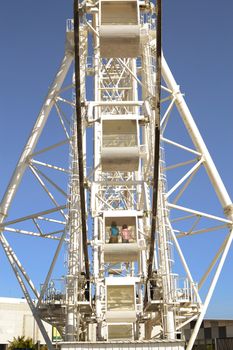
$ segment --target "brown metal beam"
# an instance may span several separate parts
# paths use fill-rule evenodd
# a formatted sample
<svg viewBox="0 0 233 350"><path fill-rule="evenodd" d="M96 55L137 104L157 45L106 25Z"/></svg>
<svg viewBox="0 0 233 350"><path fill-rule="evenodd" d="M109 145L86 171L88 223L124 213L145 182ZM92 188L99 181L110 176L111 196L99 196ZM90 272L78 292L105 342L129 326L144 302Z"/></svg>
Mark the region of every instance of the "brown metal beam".
<svg viewBox="0 0 233 350"><path fill-rule="evenodd" d="M152 277L154 254L155 235L156 227L157 208L158 196L159 169L160 151L160 108L161 86L161 26L162 4L162 0L157 0L157 12L156 35L156 73L155 110L155 129L154 152L154 163L153 182L152 205L152 213L151 234L149 254L148 265L148 279Z"/></svg>
<svg viewBox="0 0 233 350"><path fill-rule="evenodd" d="M79 33L80 23L79 4L79 0L74 0L74 31L75 65L75 82L76 104L76 109L77 131L77 142L78 156L79 178L79 182L81 214L82 232L82 238L83 248L85 263L85 268L86 276L87 280L90 280L89 263L88 257L87 234L86 211L85 197L84 178L83 152L82 133L82 120L81 107L80 74L80 56L79 52L80 42Z"/></svg>

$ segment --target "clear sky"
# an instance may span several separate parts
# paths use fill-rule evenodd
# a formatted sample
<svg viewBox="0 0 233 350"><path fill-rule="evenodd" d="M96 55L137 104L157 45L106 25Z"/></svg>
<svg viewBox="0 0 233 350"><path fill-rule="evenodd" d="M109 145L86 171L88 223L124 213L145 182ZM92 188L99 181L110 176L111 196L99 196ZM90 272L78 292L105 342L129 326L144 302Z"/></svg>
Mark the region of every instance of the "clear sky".
<svg viewBox="0 0 233 350"><path fill-rule="evenodd" d="M232 139L233 125L233 91L232 87L233 75L233 50L232 46L233 26L232 18L233 8L233 2L229 0L224 0L220 2L216 0L163 0L163 49L167 60L183 92L200 130L232 199L233 197L232 165L233 153ZM64 52L65 28L66 18L72 18L72 0L44 0L38 1L22 0L20 1L0 1L0 42L1 46L0 67L0 197L2 195L37 115L48 88L53 78ZM233 247L232 247L219 282L208 312L209 317L233 318L233 281L232 277L233 263ZM14 296L19 294L15 292L13 276L7 269L5 260L1 253L0 272L0 296Z"/></svg>

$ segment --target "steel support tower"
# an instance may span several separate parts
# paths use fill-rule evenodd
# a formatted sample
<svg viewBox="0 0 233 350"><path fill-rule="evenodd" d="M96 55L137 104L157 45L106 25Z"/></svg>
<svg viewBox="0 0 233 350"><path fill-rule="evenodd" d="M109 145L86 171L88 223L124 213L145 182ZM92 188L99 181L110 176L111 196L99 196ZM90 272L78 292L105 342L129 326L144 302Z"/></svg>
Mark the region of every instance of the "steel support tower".
<svg viewBox="0 0 233 350"><path fill-rule="evenodd" d="M0 210L0 241L40 329L50 350L54 347L44 327L43 321L50 323L59 331L63 339L62 348L81 348L82 342L108 347L117 342L140 343L141 348L149 341L156 345L177 349L184 348L182 340L182 329L191 321L197 320L186 350L191 350L217 282L233 238L233 208L232 203L182 94L161 51L161 1L117 0L79 1L74 0L74 18L67 21L65 55L42 107L1 203ZM9 234L27 236L46 240L44 254L48 254L46 246L49 240L57 244L53 251L52 260L40 289L38 280L33 281L8 238ZM198 281L193 278L179 239L190 240L213 231L224 231L224 239ZM42 200L35 200L38 205L24 216L8 219L9 210L22 179L30 172L52 205ZM213 188L225 216L212 212L211 207L202 211L201 191L208 197L209 188ZM57 288L54 271L64 250L66 259L62 282L63 288ZM59 141L55 140L56 130L47 125L53 112L63 135ZM195 182L198 173L208 179L210 186L202 190L201 181ZM185 138L177 131L181 123L186 131ZM199 293L202 286L206 284L204 296ZM48 126L49 133L43 142L43 135ZM174 113L180 122L172 120Z"/></svg>

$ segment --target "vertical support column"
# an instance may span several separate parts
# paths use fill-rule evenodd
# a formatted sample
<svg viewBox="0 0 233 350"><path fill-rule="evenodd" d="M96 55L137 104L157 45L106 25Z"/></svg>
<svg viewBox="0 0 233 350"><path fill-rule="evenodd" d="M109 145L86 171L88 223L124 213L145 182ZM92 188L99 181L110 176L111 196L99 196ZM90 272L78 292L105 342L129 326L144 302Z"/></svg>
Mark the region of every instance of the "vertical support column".
<svg viewBox="0 0 233 350"><path fill-rule="evenodd" d="M103 339L102 328L102 320L103 312L102 308L103 302L104 297L101 291L103 283L100 279L102 274L100 272L100 268L102 272L103 266L103 249L100 250L99 242L104 238L102 237L104 228L100 217L94 217L94 245L93 262L95 274L95 283L96 287L95 292L96 307L97 325L97 339ZM101 144L101 125L100 121L101 117L101 108L97 106L94 110L94 120L95 120L93 128L94 138L93 150L94 154L94 170L92 190L92 196L94 199L95 211L94 209L95 215L99 215L99 209L98 205L99 201L96 196L99 191L100 185L95 182L97 181L101 181L101 160L100 156ZM101 65L100 56L100 43L99 36L96 34L99 33L99 13L95 13L93 16L93 27L95 28L95 32L93 32L93 38L92 42L94 55L93 54L94 64L94 101L101 101L100 84L100 69Z"/></svg>
<svg viewBox="0 0 233 350"><path fill-rule="evenodd" d="M75 73L73 78L75 86L75 94L74 99L76 103L76 109L72 126L71 162L72 162L71 168L70 213L70 225L69 260L66 297L67 301L66 328L66 341L79 341L80 325L80 314L78 304L82 296L82 292L85 287L89 288L90 281L87 243L86 206L86 199L84 185L84 181L86 174L86 126L83 122L84 117L83 109L81 104L85 99L85 71L79 67L85 67L87 51L87 34L83 25L80 21L79 12L79 2L74 0L74 32L75 54ZM86 280L83 275L84 265L85 263Z"/></svg>
<svg viewBox="0 0 233 350"><path fill-rule="evenodd" d="M81 237L82 233L81 229L80 208L79 181L78 156L77 153L77 131L75 117L73 123L71 150L71 170L69 210L69 233L68 264L68 274L66 280L66 301L67 305L66 322L66 341L72 341L76 340L76 335L78 338L78 325L76 321L77 305L79 297L79 291L78 284L82 266L82 244Z"/></svg>
<svg viewBox="0 0 233 350"><path fill-rule="evenodd" d="M160 176L158 192L158 214L157 225L160 254L159 258L160 264L160 268L162 277L163 293L163 304L164 302L163 311L164 336L169 339L175 339L175 320L173 300L172 296L173 286L172 266L169 260L171 247L168 243L169 237L169 233L166 222L166 206L164 198L164 186L163 181L161 177L161 171Z"/></svg>
<svg viewBox="0 0 233 350"><path fill-rule="evenodd" d="M65 326L66 330L66 341L73 341L79 339L79 326L78 321L79 317L77 304L79 299L79 286L78 286L80 274L82 270L83 260L82 240L81 239L82 235L81 226L80 210L79 173L77 145L77 120L74 112L71 127L72 141L70 145L70 168L71 172L69 200L69 236L68 259L68 273L66 277L66 322ZM73 85L75 85L75 74L73 74L72 81ZM74 103L76 99L75 91L73 97Z"/></svg>

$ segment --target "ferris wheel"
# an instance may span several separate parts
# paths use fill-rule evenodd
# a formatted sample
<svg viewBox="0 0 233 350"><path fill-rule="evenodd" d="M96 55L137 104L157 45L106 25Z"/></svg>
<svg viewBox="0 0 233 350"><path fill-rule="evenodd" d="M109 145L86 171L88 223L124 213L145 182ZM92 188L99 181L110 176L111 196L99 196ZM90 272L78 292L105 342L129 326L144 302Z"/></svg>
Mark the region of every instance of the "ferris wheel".
<svg viewBox="0 0 233 350"><path fill-rule="evenodd" d="M109 344L122 342L137 344L142 348L150 343L164 348L185 349L182 329L193 320L197 321L186 350L191 350L212 295L233 238L232 224L233 216L232 203L182 94L161 51L161 1L118 0L78 1L74 0L74 18L67 21L65 55L39 114L1 203L0 210L1 229L0 241L41 331L50 350L53 346L42 321L52 324L59 332L63 340L61 348L81 348L81 344ZM4 232L45 241L44 246L38 242L38 250L51 257L41 264L46 271L44 281L38 280L40 272L34 281L24 263L20 261L12 243ZM202 258L198 254L206 244L209 250L208 232L223 231L225 235L199 280L193 277L192 266ZM33 200L25 200L26 213L6 219L21 181L28 177L24 185L32 189L28 194ZM220 207L225 212L212 212L209 194L213 188ZM33 190L32 179L35 179L42 191ZM58 267L65 254L65 268ZM200 291L204 284L206 291L204 298ZM188 266L187 257L195 261ZM206 234L206 239L197 240ZM194 257L195 246L198 253Z"/></svg>

